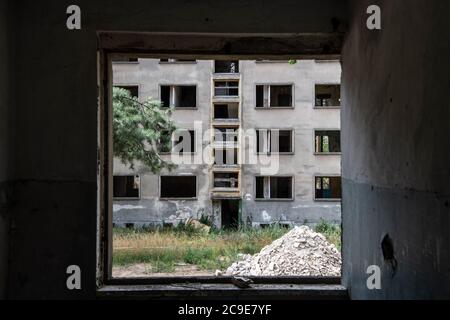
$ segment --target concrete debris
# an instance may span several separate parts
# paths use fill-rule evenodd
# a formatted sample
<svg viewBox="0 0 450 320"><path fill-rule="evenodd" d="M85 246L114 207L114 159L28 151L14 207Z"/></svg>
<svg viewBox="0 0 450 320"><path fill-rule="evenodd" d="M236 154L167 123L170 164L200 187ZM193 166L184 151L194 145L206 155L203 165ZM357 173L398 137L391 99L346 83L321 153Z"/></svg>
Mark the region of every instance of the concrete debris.
<svg viewBox="0 0 450 320"><path fill-rule="evenodd" d="M197 230L201 231L205 233L209 233L211 228L211 227L206 225L202 223L197 220L190 218L189 217L185 223L186 226L190 226Z"/></svg>
<svg viewBox="0 0 450 320"><path fill-rule="evenodd" d="M324 235L315 232L306 226L295 227L295 228L283 236L261 250L258 254L253 255L242 255L239 260L231 265L226 271L226 275L243 276L340 276L341 272L341 255L335 246L327 241Z"/></svg>

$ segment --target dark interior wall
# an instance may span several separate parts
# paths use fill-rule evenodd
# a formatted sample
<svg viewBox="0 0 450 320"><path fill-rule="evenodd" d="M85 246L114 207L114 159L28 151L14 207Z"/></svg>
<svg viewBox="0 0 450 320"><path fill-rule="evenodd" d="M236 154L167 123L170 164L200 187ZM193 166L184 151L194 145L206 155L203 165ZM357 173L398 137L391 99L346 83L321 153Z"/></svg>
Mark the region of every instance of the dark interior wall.
<svg viewBox="0 0 450 320"><path fill-rule="evenodd" d="M11 1L15 5L14 32L15 39L14 84L17 89L15 108L15 120L11 125L14 129L15 160L11 182L12 193L11 206L11 237L8 297L12 299L23 298L93 298L95 294L97 157L97 117L96 30L136 31L213 32L256 32L260 33L293 32L325 33L333 31L332 17L341 19L346 16L344 1L325 0L253 1L231 0L223 2L215 1L115 0L77 1L82 11L82 29L77 31L66 30L66 9L73 1ZM73 264L79 265L82 273L82 291L68 291L66 287L66 267Z"/></svg>
<svg viewBox="0 0 450 320"><path fill-rule="evenodd" d="M413 298L450 298L450 207L450 154L449 150L450 140L449 129L450 109L447 97L450 86L450 21L448 17L450 2L440 0L426 1L421 0L387 1L354 1L353 7L354 17L343 49L343 102L342 117L343 169L344 283L349 287L352 298L396 299ZM379 4L382 9L382 31L369 31L366 27L366 8L372 4ZM381 266L382 275L381 290L369 291L366 286L366 270L369 265ZM387 233L392 239L395 257L398 263L397 272L393 277L390 261L384 261L381 246L382 239Z"/></svg>
<svg viewBox="0 0 450 320"><path fill-rule="evenodd" d="M10 124L12 108L12 97L11 93L12 89L9 78L10 74L9 69L12 59L10 50L11 46L11 30L10 25L11 21L8 15L12 14L6 0L0 0L0 93L0 300L6 296L6 291L8 271L8 265L9 221L7 213L7 188L10 175L8 169L11 146L9 142L10 138Z"/></svg>

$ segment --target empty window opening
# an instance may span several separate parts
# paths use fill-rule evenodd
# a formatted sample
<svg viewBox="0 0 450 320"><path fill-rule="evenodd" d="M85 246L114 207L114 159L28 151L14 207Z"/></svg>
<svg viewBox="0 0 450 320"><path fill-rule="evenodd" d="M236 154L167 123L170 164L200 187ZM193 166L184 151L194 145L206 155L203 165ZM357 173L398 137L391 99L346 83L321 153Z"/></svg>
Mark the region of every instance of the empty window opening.
<svg viewBox="0 0 450 320"><path fill-rule="evenodd" d="M217 73L225 73L230 74L239 73L239 61L237 60L231 60L233 61L227 60L216 60L215 63L215 67L214 72Z"/></svg>
<svg viewBox="0 0 450 320"><path fill-rule="evenodd" d="M124 89L128 91L132 97L137 98L139 98L139 87L134 85L115 85L115 87Z"/></svg>
<svg viewBox="0 0 450 320"><path fill-rule="evenodd" d="M227 97L238 97L239 95L239 81L215 81L214 84L214 95L220 97L220 96Z"/></svg>
<svg viewBox="0 0 450 320"><path fill-rule="evenodd" d="M240 200L228 199L224 199L220 201L222 228L227 229L237 229L240 224L240 218L239 220L240 212Z"/></svg>
<svg viewBox="0 0 450 320"><path fill-rule="evenodd" d="M189 130L179 129L174 132L173 137L173 145L172 152L181 154L186 153L193 153L197 150L195 150L196 138L195 131L193 130Z"/></svg>
<svg viewBox="0 0 450 320"><path fill-rule="evenodd" d="M255 178L256 184L256 199L276 200L280 200L293 199L293 181L292 177L282 177L268 176L264 177L260 176Z"/></svg>
<svg viewBox="0 0 450 320"><path fill-rule="evenodd" d="M315 107L339 107L341 104L340 85L315 85Z"/></svg>
<svg viewBox="0 0 450 320"><path fill-rule="evenodd" d="M196 176L160 176L160 198L178 198L185 199L196 198L197 194L196 188L197 182Z"/></svg>
<svg viewBox="0 0 450 320"><path fill-rule="evenodd" d="M238 149L236 148L227 148L219 149L221 148L218 148L214 149L214 164L217 165L229 166L230 165L238 165Z"/></svg>
<svg viewBox="0 0 450 320"><path fill-rule="evenodd" d="M214 141L220 143L226 144L230 143L234 144L234 143L238 142L239 133L238 128L230 127L222 127L218 128L214 128Z"/></svg>
<svg viewBox="0 0 450 320"><path fill-rule="evenodd" d="M195 85L161 85L161 100L163 107L182 108L196 108L196 93L197 89Z"/></svg>
<svg viewBox="0 0 450 320"><path fill-rule="evenodd" d="M131 176L113 176L113 197L117 199L126 199L128 198L135 199L139 198L140 194L139 195L140 189L140 180L139 176L129 175Z"/></svg>
<svg viewBox="0 0 450 320"><path fill-rule="evenodd" d="M341 177L335 176L319 176L315 178L315 200L341 200Z"/></svg>
<svg viewBox="0 0 450 320"><path fill-rule="evenodd" d="M276 153L293 153L293 130L264 129L260 129L256 130L257 144L257 153L263 154Z"/></svg>
<svg viewBox="0 0 450 320"><path fill-rule="evenodd" d="M216 188L237 189L239 186L239 174L236 172L214 172L214 188Z"/></svg>
<svg viewBox="0 0 450 320"><path fill-rule="evenodd" d="M341 151L340 134L340 130L322 130L320 131L315 131L315 153L340 153Z"/></svg>
<svg viewBox="0 0 450 320"><path fill-rule="evenodd" d="M293 85L256 85L256 108L264 108L289 107L293 107L292 101L293 101L292 97Z"/></svg>
<svg viewBox="0 0 450 320"><path fill-rule="evenodd" d="M214 107L214 119L217 120L238 120L239 116L239 104L237 103L229 103L227 104L215 104Z"/></svg>

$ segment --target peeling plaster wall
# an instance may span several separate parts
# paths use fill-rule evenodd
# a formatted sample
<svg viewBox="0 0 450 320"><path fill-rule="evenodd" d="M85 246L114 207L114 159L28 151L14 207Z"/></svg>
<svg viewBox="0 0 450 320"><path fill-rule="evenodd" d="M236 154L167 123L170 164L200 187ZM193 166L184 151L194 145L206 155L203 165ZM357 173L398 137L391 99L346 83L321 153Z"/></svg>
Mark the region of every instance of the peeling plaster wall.
<svg viewBox="0 0 450 320"><path fill-rule="evenodd" d="M343 108L342 112L343 144L343 262L343 281L349 288L351 297L355 299L413 299L450 298L450 205L450 155L449 148L450 142L449 127L450 111L447 97L450 84L449 70L450 42L449 2L435 0L431 1L409 0L405 1L353 1L354 18L343 51ZM382 9L382 31L369 31L365 26L365 9L372 4L379 4ZM379 265L382 271L381 290L369 291L366 286L366 270L369 265ZM394 277L391 264L383 259L381 241L387 233L392 240L398 267Z"/></svg>

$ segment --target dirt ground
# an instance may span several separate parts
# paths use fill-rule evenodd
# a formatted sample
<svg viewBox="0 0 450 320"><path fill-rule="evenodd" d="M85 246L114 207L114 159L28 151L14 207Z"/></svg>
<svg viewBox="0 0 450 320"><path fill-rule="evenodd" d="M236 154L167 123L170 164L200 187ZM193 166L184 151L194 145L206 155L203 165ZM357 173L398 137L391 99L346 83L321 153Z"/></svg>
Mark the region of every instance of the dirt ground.
<svg viewBox="0 0 450 320"><path fill-rule="evenodd" d="M198 270L197 266L185 264L176 266L174 272L166 273L151 273L151 265L147 264L141 263L128 266L113 267L112 274L113 278L122 278L161 277L188 276L214 276L214 271Z"/></svg>

